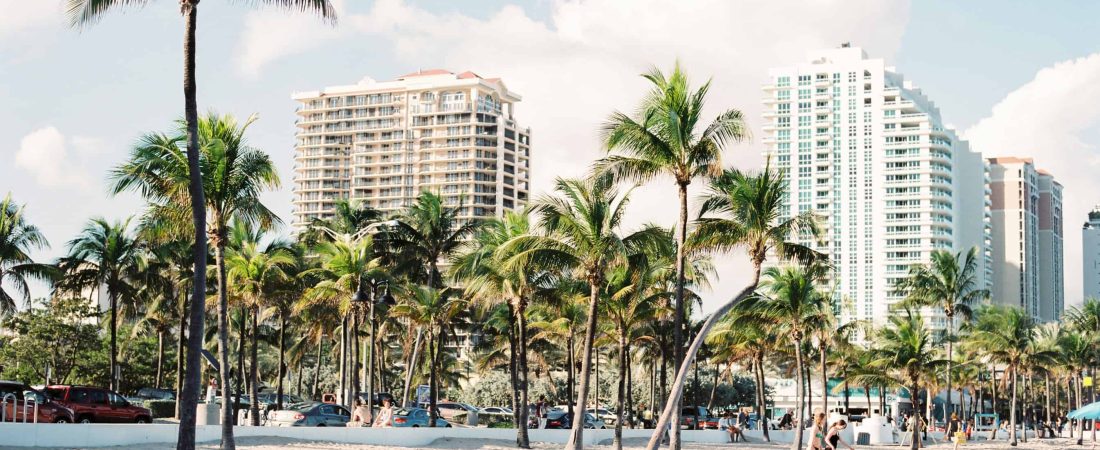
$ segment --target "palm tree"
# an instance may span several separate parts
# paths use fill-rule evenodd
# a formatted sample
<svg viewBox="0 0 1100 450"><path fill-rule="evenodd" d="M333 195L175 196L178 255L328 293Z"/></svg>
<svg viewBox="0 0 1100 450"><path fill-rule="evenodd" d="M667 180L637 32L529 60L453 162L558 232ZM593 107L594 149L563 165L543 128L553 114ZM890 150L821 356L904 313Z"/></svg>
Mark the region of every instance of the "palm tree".
<svg viewBox="0 0 1100 450"><path fill-rule="evenodd" d="M607 342L614 344L617 350L618 385L616 392L616 421L613 448L622 449L622 423L624 418L623 409L627 394L626 384L631 335L640 325L659 316L659 301L663 292L652 295L652 271L644 257L628 264L612 268L607 275L600 311L606 320L603 324Z"/></svg>
<svg viewBox="0 0 1100 450"><path fill-rule="evenodd" d="M969 337L972 347L983 349L983 353L991 360L1006 365L1006 375L1011 393L1009 433L1010 446L1017 446L1016 424L1017 386L1019 373L1029 359L1034 357L1033 343L1036 337L1036 324L1034 319L1022 309L1013 307L989 306L979 310L974 330Z"/></svg>
<svg viewBox="0 0 1100 450"><path fill-rule="evenodd" d="M704 198L696 228L686 244L693 251L711 251L728 252L742 247L746 250L753 266L753 274L748 286L706 318L687 351L686 358L680 365L668 399L657 424L659 430L667 429L673 413L677 410L690 365L706 336L718 320L722 319L735 306L756 290L764 261L770 253L782 260L796 260L804 264L825 258L810 247L793 241L799 238L813 239L820 234L815 217L808 212L789 217L782 216L786 186L784 175L772 169L768 164L760 174L747 174L735 169L729 169L710 181L708 191ZM659 444L662 433L653 433L646 450L655 450Z"/></svg>
<svg viewBox="0 0 1100 450"><path fill-rule="evenodd" d="M1081 390L1080 376L1088 365L1092 362L1096 351L1096 341L1090 338L1074 326L1067 328L1059 338L1057 346L1062 356L1062 362L1066 365L1065 369L1076 390L1075 396L1077 401L1075 408L1069 401L1069 393L1067 393L1067 410L1078 409L1084 406L1083 397ZM1079 421L1079 431L1077 445L1083 445L1084 421ZM1071 438L1073 433L1071 428Z"/></svg>
<svg viewBox="0 0 1100 450"><path fill-rule="evenodd" d="M506 303L511 316L509 320L510 358L509 366L514 392L519 394L515 404L528 405L528 347L529 339L528 308L538 288L549 281L549 272L539 270L530 264L513 264L505 268L504 263L513 257L516 247L507 245L511 240L524 237L532 233L529 210L519 212L507 211L502 218L484 222L464 254L456 258L453 270L455 278L465 286L465 294L474 301L492 306L502 301ZM529 448L530 444L526 426L517 426L517 445L522 448ZM514 408L515 424L527 424L528 408Z"/></svg>
<svg viewBox="0 0 1100 450"><path fill-rule="evenodd" d="M333 205L332 217L325 219L317 218L313 219L299 238L306 246L311 247L320 241L330 239L333 232L340 234L353 235L365 229L372 224L380 221L383 217L383 213L362 202L353 202L346 199L337 199ZM331 232L323 231L324 228Z"/></svg>
<svg viewBox="0 0 1100 450"><path fill-rule="evenodd" d="M218 295L218 342L220 367L229 368L228 325L228 296L225 269L225 260L230 219L259 224L264 230L279 222L278 217L259 201L262 190L279 187L279 179L273 163L267 154L248 145L244 133L256 119L254 115L240 124L233 116L211 113L198 121L198 139L201 144L199 166L202 176L202 189L209 219L205 232L207 240L214 249ZM155 220L173 225L179 230L186 230L187 202L190 170L179 144L185 140L190 130L179 130L175 137L154 133L142 136L131 153L130 159L112 171L112 192L137 191L151 203L149 214ZM222 402L222 445L234 449L232 427L233 411L228 402ZM222 370L220 374L223 388L231 385L229 370ZM191 336L203 335L193 322ZM199 370L188 360L188 374ZM183 409L184 419L189 420L190 411ZM191 321L195 321L196 313L192 304ZM185 121L177 124L182 128L191 126ZM184 402L192 399L185 396Z"/></svg>
<svg viewBox="0 0 1100 450"><path fill-rule="evenodd" d="M569 270L574 277L587 282L589 299L581 364L581 372L570 438L566 447L578 450L582 447L585 406L587 401L592 364L593 346L597 329L598 300L605 280L608 267L625 263L632 256L644 254L645 250L654 248L668 240L661 237L668 232L653 225L627 235L621 235L620 230L626 206L629 202L629 191L621 196L612 180L605 178L595 178L584 180L558 178L556 182L557 196L547 195L539 199L534 207L547 233L529 235L511 240L506 251L515 253L504 265L505 269L520 267L531 261L546 270Z"/></svg>
<svg viewBox="0 0 1100 450"><path fill-rule="evenodd" d="M947 320L947 359L946 390L948 394L946 415L955 411L951 396L951 378L956 314L969 321L971 315L971 306L990 295L989 290L980 288L977 248L973 247L965 255L953 254L945 250L933 250L928 264L913 265L908 276L898 281L896 289L908 295L904 303L919 307L938 307L942 309Z"/></svg>
<svg viewBox="0 0 1100 450"><path fill-rule="evenodd" d="M824 310L829 306L828 297L815 286L816 281L824 276L824 272L815 267L805 268L793 266L784 268L770 267L764 273L765 280L762 284L762 292L745 304L745 314L740 317L745 321L768 323L775 327L773 331L777 336L786 336L795 355L796 385L796 424L804 423L804 399L807 394L803 389L807 382L803 377L806 365L803 359L803 342L819 327ZM797 450L802 442L802 427L798 425L791 449Z"/></svg>
<svg viewBox="0 0 1100 450"><path fill-rule="evenodd" d="M466 238L475 234L480 224L476 221L465 221L459 218L463 206L447 207L441 195L424 190L409 208L400 215L394 225L380 233L380 242L384 247L395 274L402 274L411 280L433 288L442 288L439 264L455 255L466 242ZM406 367L414 367L418 358L421 330L417 330L416 337ZM404 403L408 398L412 372L406 371L404 388L400 402Z"/></svg>
<svg viewBox="0 0 1100 450"><path fill-rule="evenodd" d="M639 106L639 117L635 118L620 112L614 112L602 128L607 151L620 151L597 162L595 168L597 174L610 176L618 180L629 180L644 183L658 176L669 176L676 184L679 197L679 221L675 236L677 248L673 338L676 366L683 360L683 323L685 312L684 302L686 242L688 222L688 187L695 178L719 175L722 167L721 156L726 144L745 140L750 133L740 110L729 108L704 127L702 112L710 85L709 80L693 92L687 77L677 62L668 78L656 67L643 76L654 85ZM670 443L671 448L679 449L679 431L675 428ZM678 422L679 408L675 408L672 421Z"/></svg>
<svg viewBox="0 0 1100 450"><path fill-rule="evenodd" d="M225 263L226 273L235 293L243 299L251 316L251 343L249 385L250 409L249 417L253 426L259 426L258 371L258 347L259 319L261 307L266 306L269 298L275 295L280 283L287 280L287 276L283 269L294 264L294 258L286 243L276 240L264 245L256 238L263 235L252 231L245 231L243 235L249 236L249 239L234 243L233 247L228 253ZM235 220L233 227L252 228L245 224Z"/></svg>
<svg viewBox="0 0 1100 450"><path fill-rule="evenodd" d="M934 378L934 370L943 364L942 360L936 359L933 340L920 315L906 309L903 314L890 315L888 324L877 331L871 351L873 358L868 365L866 370L851 377L856 384L885 386L890 385L904 387L910 392L910 397L916 406L918 392ZM920 446L920 427L910 427L912 434L910 449L915 450Z"/></svg>
<svg viewBox="0 0 1100 450"><path fill-rule="evenodd" d="M443 339L435 339L443 335L445 326L466 307L466 301L459 298L454 297L449 289L439 290L414 284L409 290L404 302L391 308L391 313L400 317L405 317L427 330L429 351L428 359L429 363L429 410L430 416L429 427L435 427L438 412L436 407L439 387L438 379L441 369Z"/></svg>
<svg viewBox="0 0 1100 450"><path fill-rule="evenodd" d="M1067 312L1066 316L1071 325L1085 335L1085 337L1096 345L1100 345L1100 300L1093 298L1087 298L1080 307L1076 307ZM1100 361L1100 351L1096 351L1092 355L1087 367L1088 369L1088 376L1095 378L1095 372L1096 366ZM1095 399L1095 386L1092 386L1086 397ZM1096 427L1092 426L1091 441L1096 442Z"/></svg>
<svg viewBox="0 0 1100 450"><path fill-rule="evenodd" d="M109 385L113 391L118 389L117 342L118 311L121 304L131 314L136 313L137 287L136 283L142 254L142 243L129 232L130 219L111 223L100 217L89 221L79 235L68 243L69 253L59 261L59 266L66 278L57 287L64 291L79 294L82 290L106 295L109 303L110 318Z"/></svg>
<svg viewBox="0 0 1100 450"><path fill-rule="evenodd" d="M186 195L176 199L180 205L190 204L194 242L202 242L206 227L206 201L203 176L207 174L200 169L200 145L196 79L196 35L199 0L179 0L181 14L185 17L183 80L186 154ZM199 373L200 365L199 353L201 346L198 339L194 339L188 350L186 394L181 400L183 412L177 443L177 450L192 450L195 445L195 415L200 387ZM83 28L96 22L110 10L147 4L150 0L67 0L67 9L71 26ZM190 336L203 336L204 309L206 252L205 246L197 246L194 252L191 308L189 312L191 323ZM335 23L335 10L329 0L265 0L263 3L306 12L314 12ZM231 425L223 426L223 446L228 449L234 448Z"/></svg>
<svg viewBox="0 0 1100 450"><path fill-rule="evenodd" d="M30 280L48 281L52 279L54 270L48 265L34 262L29 253L34 250L48 248L49 244L45 237L36 226L27 222L24 213L24 207L15 204L9 192L0 202L0 317L14 313L17 307L16 296L21 297L25 303L30 303L30 292L28 284ZM8 283L15 290L11 292L4 289L4 283Z"/></svg>
<svg viewBox="0 0 1100 450"><path fill-rule="evenodd" d="M279 323L278 338L278 362L276 394L276 409L280 411L283 407L284 382L286 375L287 332L290 325L295 304L300 300L306 288L308 280L303 275L310 267L310 263L306 257L306 249L300 245L287 246L286 253L290 255L292 262L279 268L286 276L277 282L273 293L264 299L264 306L277 317ZM297 367L301 368L301 359Z"/></svg>

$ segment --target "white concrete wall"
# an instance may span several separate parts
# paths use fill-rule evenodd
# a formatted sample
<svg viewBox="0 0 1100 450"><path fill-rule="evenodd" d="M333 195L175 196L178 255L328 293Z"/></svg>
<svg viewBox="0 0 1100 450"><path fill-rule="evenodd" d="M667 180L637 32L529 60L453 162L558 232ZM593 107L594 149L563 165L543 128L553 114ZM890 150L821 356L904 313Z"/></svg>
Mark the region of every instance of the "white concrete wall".
<svg viewBox="0 0 1100 450"><path fill-rule="evenodd" d="M101 447L176 442L178 426L165 424L27 424L1 423L0 428L0 446L23 447ZM256 427L242 426L233 428L236 437L280 437L303 440L382 445L397 447L417 447L426 446L441 438L484 439L511 441L515 439L515 429L463 428L406 428L384 429L357 428ZM728 441L725 432L708 430L704 431L684 431L682 435L685 442L704 443L724 443ZM570 430L529 430L531 441L564 444L569 438ZM584 430L585 446L612 441L614 430ZM208 442L220 439L220 426L199 425L196 430L196 441ZM653 430L627 429L623 431L624 438L648 438Z"/></svg>

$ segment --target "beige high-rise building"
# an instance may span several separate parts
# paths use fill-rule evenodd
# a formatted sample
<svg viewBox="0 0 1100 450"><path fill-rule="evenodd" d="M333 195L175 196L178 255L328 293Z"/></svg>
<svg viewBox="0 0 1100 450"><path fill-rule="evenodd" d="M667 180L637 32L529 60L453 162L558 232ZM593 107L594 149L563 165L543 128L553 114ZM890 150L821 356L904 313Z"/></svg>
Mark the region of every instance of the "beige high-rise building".
<svg viewBox="0 0 1100 450"><path fill-rule="evenodd" d="M522 207L529 199L530 129L522 127L515 121L514 106L522 97L508 89L499 78L484 78L472 72L454 73L438 69L414 72L382 83L367 78L354 85L330 87L317 91L295 93L292 98L298 102L293 199L293 227L298 231L314 219L331 217L336 200L351 199L388 213L407 208L424 189L441 194L448 205L461 205L462 220L500 216L504 211Z"/></svg>
<svg viewBox="0 0 1100 450"><path fill-rule="evenodd" d="M1062 188L1047 171L1037 170L1030 158L999 157L989 158L993 249L993 283L991 299L994 303L1022 308L1037 319L1045 321L1055 320L1061 316L1064 298L1062 232Z"/></svg>

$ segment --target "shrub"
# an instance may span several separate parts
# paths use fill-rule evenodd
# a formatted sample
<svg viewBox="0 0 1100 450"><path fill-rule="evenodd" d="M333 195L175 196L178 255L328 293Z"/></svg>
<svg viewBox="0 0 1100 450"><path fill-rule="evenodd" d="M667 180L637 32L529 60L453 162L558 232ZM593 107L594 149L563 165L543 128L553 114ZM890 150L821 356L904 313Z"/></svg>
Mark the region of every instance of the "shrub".
<svg viewBox="0 0 1100 450"><path fill-rule="evenodd" d="M164 418L173 417L175 413L175 406L176 402L173 400L144 400L144 407L150 410L153 418Z"/></svg>

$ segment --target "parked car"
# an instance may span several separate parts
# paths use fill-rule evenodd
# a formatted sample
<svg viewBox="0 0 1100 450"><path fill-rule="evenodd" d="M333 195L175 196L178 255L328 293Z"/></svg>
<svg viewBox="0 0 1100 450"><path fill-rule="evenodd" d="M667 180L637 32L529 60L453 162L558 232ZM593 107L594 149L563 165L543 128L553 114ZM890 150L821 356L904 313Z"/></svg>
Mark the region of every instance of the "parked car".
<svg viewBox="0 0 1100 450"><path fill-rule="evenodd" d="M268 417L267 426L282 427L343 427L352 419L349 411L341 406L332 404L311 402L292 405L286 409L272 412Z"/></svg>
<svg viewBox="0 0 1100 450"><path fill-rule="evenodd" d="M149 409L134 405L117 393L108 389L94 387L63 385L46 386L46 394L53 399L72 410L76 423L152 423L152 414Z"/></svg>
<svg viewBox="0 0 1100 450"><path fill-rule="evenodd" d="M511 415L515 412L511 408L503 407L484 407L479 410L480 415L481 414Z"/></svg>
<svg viewBox="0 0 1100 450"><path fill-rule="evenodd" d="M572 417L564 410L553 408L547 411L546 418L547 420L545 428L550 429L570 429L572 426ZM605 423L590 413L585 413L585 421L584 428L589 429L602 429L606 428ZM537 419L532 418L531 428L537 427Z"/></svg>
<svg viewBox="0 0 1100 450"><path fill-rule="evenodd" d="M402 408L395 411L393 415L393 423L394 427L411 427L415 428L422 427L428 427L429 423L429 417L428 410L421 408ZM447 428L452 427L451 423L441 417L437 417L436 422L436 427L443 427Z"/></svg>
<svg viewBox="0 0 1100 450"><path fill-rule="evenodd" d="M133 397L145 400L175 400L175 391L169 389L153 388L142 388L137 391Z"/></svg>
<svg viewBox="0 0 1100 450"><path fill-rule="evenodd" d="M454 416L460 413L467 413L468 417L476 417L478 410L477 408L462 403L454 402L438 402L437 407L439 412L439 416L449 421L453 421Z"/></svg>
<svg viewBox="0 0 1100 450"><path fill-rule="evenodd" d="M681 418L680 425L682 429L703 429L705 423L710 419L710 415L708 411L705 407L699 406L693 407L689 406L683 408L681 412Z"/></svg>
<svg viewBox="0 0 1100 450"><path fill-rule="evenodd" d="M274 393L264 393L257 396L261 411L262 410L270 411L274 410L278 403L278 395ZM291 394L282 394L282 404L284 409L290 405L304 403L305 401L299 397Z"/></svg>
<svg viewBox="0 0 1100 450"><path fill-rule="evenodd" d="M13 381L0 381L0 398L4 399L2 411L0 415L5 421L52 423L73 423L75 417L72 410L66 406L53 400L49 396L22 383ZM33 415L37 405L37 417Z"/></svg>
<svg viewBox="0 0 1100 450"><path fill-rule="evenodd" d="M617 417L615 413L605 408L588 408L587 411L588 413L592 414L605 423L610 426L614 426Z"/></svg>

